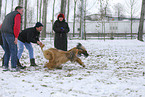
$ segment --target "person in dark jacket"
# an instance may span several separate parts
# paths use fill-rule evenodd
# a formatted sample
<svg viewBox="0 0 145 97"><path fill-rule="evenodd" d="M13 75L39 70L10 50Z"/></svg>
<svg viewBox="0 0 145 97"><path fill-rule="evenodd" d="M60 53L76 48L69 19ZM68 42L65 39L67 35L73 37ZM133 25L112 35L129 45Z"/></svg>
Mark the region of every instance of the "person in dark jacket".
<svg viewBox="0 0 145 97"><path fill-rule="evenodd" d="M65 19L64 14L59 14L56 21L55 22L53 26L53 29L55 33L54 46L56 48L62 50L67 51L67 34L70 30L67 22L65 22Z"/></svg>
<svg viewBox="0 0 145 97"><path fill-rule="evenodd" d="M1 27L1 31L2 35L3 45L5 53L4 60L4 70L2 71L7 71L9 70L9 66L8 64L11 56L11 71L18 71L17 64L17 40L20 32L21 20L21 16L23 13L23 8L21 6L17 6L15 9L15 11L13 11L6 15Z"/></svg>
<svg viewBox="0 0 145 97"><path fill-rule="evenodd" d="M43 25L39 22L37 22L35 26L35 27L28 28L24 30L19 34L18 41L18 48L19 48L17 56L18 56L18 64L21 65L19 61L22 55L24 48L24 44L26 48L29 52L29 56L31 65L29 66L37 66L35 62L33 51L33 47L32 47L31 43L35 43L40 45L41 47L42 44L39 39L40 35L40 31L42 31Z"/></svg>

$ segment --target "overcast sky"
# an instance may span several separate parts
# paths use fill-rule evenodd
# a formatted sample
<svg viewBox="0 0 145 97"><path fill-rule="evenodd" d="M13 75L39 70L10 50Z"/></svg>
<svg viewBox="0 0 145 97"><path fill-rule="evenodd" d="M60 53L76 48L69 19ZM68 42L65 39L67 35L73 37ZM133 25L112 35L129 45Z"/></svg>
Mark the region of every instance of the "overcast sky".
<svg viewBox="0 0 145 97"><path fill-rule="evenodd" d="M129 17L130 8L127 2L131 1L129 0L109 0L109 5L111 10L111 14L115 15L115 12L113 6L118 3L121 3L123 5L124 9L124 14ZM88 13L86 14L94 14L98 13L99 5L97 1L99 0L87 0L87 9ZM47 19L49 23L52 17L52 10L53 0L48 0L48 12ZM135 12L134 17L140 17L141 1L143 0L136 0L137 2L135 6L136 11ZM36 1L38 0L28 0L28 6L32 8L35 13L34 13L36 17L36 3L37 5ZM59 13L60 7L60 0L56 0L55 9L55 15L57 15L58 11ZM70 21L72 21L73 17L73 0L69 0L71 1L70 10ZM7 12L8 14L11 10L11 4L12 0L8 0L7 8ZM2 9L2 13L4 13L5 5L5 0L3 0ZM17 4L18 0L14 0L14 8L16 7L18 3ZM56 20L56 16L55 17Z"/></svg>

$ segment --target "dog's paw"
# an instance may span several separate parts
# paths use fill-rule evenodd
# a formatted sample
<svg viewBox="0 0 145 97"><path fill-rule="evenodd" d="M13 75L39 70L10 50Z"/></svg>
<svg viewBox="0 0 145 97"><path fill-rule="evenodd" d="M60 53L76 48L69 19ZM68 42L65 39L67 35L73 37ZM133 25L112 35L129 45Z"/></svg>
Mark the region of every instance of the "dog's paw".
<svg viewBox="0 0 145 97"><path fill-rule="evenodd" d="M85 69L85 65L81 65L84 67Z"/></svg>

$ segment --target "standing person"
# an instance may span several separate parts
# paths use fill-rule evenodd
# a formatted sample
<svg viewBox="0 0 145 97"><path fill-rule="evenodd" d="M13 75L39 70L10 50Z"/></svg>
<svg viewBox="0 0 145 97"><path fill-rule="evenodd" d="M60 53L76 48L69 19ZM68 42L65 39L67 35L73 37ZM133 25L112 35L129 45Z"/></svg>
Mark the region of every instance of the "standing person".
<svg viewBox="0 0 145 97"><path fill-rule="evenodd" d="M67 22L65 22L65 19L64 14L59 14L56 21L55 22L53 26L53 31L54 29L55 35L54 44L55 48L62 50L67 51L67 34L70 30Z"/></svg>
<svg viewBox="0 0 145 97"><path fill-rule="evenodd" d="M18 41L18 48L19 48L17 56L18 56L18 65L21 65L19 61L22 55L24 48L24 44L26 48L29 52L29 56L31 65L29 66L37 66L35 62L33 51L33 46L32 48L31 42L34 43L39 44L41 47L42 44L39 40L40 35L40 31L42 31L43 25L39 22L38 21L35 25L35 27L28 28L24 30L19 34Z"/></svg>
<svg viewBox="0 0 145 97"><path fill-rule="evenodd" d="M17 71L17 40L19 35L21 22L21 16L23 13L23 8L21 6L17 6L15 9L15 11L13 11L6 15L6 16L2 24L1 30L2 34L3 45L5 53L4 60L4 71L8 71L9 69L8 62L9 64L10 56L11 58L11 71Z"/></svg>

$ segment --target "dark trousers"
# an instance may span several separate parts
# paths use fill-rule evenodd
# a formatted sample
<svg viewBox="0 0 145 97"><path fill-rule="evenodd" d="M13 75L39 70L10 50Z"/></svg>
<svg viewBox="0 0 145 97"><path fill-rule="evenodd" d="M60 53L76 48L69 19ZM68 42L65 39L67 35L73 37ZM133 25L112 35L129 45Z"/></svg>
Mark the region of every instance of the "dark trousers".
<svg viewBox="0 0 145 97"><path fill-rule="evenodd" d="M5 50L4 61L4 66L6 67L10 67L8 66L9 62L9 61L11 57L11 68L16 68L17 62L17 45L13 42L15 41L15 37L14 34L4 33L2 33L3 44L4 52Z"/></svg>

